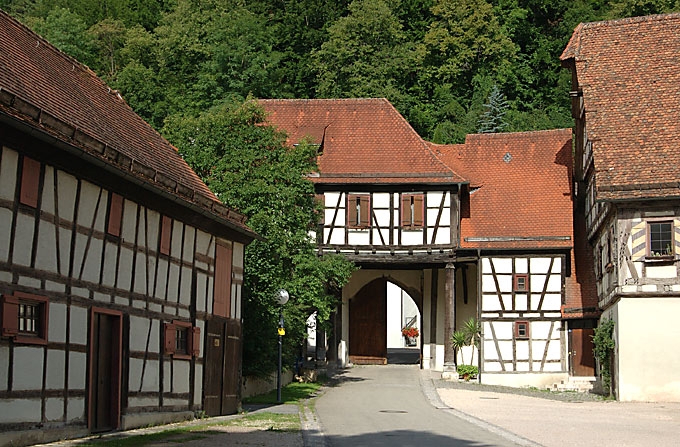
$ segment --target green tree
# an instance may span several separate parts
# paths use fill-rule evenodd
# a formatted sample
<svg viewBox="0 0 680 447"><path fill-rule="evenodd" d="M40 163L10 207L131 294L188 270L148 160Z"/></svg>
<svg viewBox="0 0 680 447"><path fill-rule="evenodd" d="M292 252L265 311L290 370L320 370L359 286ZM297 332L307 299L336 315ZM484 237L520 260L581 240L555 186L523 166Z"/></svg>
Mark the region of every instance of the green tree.
<svg viewBox="0 0 680 447"><path fill-rule="evenodd" d="M500 90L497 85L494 85L488 98L488 100L484 106L485 111L483 113L480 117L478 124L479 125L478 130L479 133L495 133L502 132L508 125L504 119L509 107L505 96Z"/></svg>
<svg viewBox="0 0 680 447"><path fill-rule="evenodd" d="M299 353L306 334L306 319L312 312L317 311L317 321L323 328L337 303L339 291L349 278L355 267L344 258L334 255L318 257L308 232L315 228L318 214L313 185L305 176L316 169L315 146L302 144L292 147L285 146L286 135L264 124L264 113L252 100L245 103L225 103L197 116L172 116L167 119L163 132L198 174L225 204L247 214L249 225L265 239L253 241L246 249L245 260L247 266L244 287L244 371L248 374L264 374L274 370L276 357L276 332L279 308L274 303L274 292L283 286L291 293L291 300L284 308L287 331L284 344L286 364L291 364Z"/></svg>

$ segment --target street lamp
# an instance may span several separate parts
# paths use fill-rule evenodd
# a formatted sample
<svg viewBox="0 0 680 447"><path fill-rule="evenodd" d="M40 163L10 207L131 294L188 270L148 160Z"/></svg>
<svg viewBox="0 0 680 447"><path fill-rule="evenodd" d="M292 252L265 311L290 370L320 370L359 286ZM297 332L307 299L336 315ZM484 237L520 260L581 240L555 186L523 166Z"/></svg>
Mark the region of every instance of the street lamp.
<svg viewBox="0 0 680 447"><path fill-rule="evenodd" d="M289 293L284 289L280 289L275 295L276 300L280 306L279 324L278 331L278 359L277 382L277 403L281 403L281 385L282 363L282 338L285 334L285 330L283 312L283 306L289 301Z"/></svg>

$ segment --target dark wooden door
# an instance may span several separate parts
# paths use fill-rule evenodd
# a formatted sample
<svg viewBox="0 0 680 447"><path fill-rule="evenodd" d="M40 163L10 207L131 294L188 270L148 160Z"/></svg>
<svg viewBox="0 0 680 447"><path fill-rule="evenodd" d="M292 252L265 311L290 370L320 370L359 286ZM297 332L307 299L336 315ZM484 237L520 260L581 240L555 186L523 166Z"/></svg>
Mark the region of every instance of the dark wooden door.
<svg viewBox="0 0 680 447"><path fill-rule="evenodd" d="M594 334L594 329L590 328L574 328L570 330L571 344L572 371L574 376L595 376L595 362L593 352L593 344L592 337Z"/></svg>
<svg viewBox="0 0 680 447"><path fill-rule="evenodd" d="M208 416L216 416L221 414L222 400L222 376L224 360L225 324L223 319L214 318L207 321L205 357L206 361L205 365L204 396L204 410Z"/></svg>
<svg viewBox="0 0 680 447"><path fill-rule="evenodd" d="M357 362L377 360L377 363L385 363L387 355L387 314L386 303L387 281L383 279L377 279L364 286L350 302L349 329L349 353L353 362Z"/></svg>
<svg viewBox="0 0 680 447"><path fill-rule="evenodd" d="M89 415L90 427L92 431L105 431L118 428L120 416L120 402L121 376L120 372L121 358L121 315L93 311L91 316L90 379L90 394Z"/></svg>
<svg viewBox="0 0 680 447"><path fill-rule="evenodd" d="M225 357L224 380L222 407L222 414L232 414L238 412L238 402L240 379L240 365L239 361L241 356L241 328L239 320L229 320L227 323L227 336L225 345Z"/></svg>
<svg viewBox="0 0 680 447"><path fill-rule="evenodd" d="M205 379L204 384L204 411L210 416L232 414L238 412L240 384L241 332L241 324L238 320L215 317L207 322Z"/></svg>

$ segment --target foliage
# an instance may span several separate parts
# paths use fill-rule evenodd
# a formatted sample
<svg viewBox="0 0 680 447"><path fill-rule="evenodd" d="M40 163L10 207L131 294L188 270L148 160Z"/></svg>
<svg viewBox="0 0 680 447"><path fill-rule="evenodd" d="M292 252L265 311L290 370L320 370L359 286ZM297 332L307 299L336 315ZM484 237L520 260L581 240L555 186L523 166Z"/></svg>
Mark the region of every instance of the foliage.
<svg viewBox="0 0 680 447"><path fill-rule="evenodd" d="M481 325L473 316L464 323L462 331L464 333L467 345L472 346L470 364L472 364L474 357L474 353L475 347L479 348L479 346L481 339Z"/></svg>
<svg viewBox="0 0 680 447"><path fill-rule="evenodd" d="M478 367L473 365L459 365L456 369L457 373L461 376L469 375L470 376L474 376L478 374Z"/></svg>
<svg viewBox="0 0 680 447"><path fill-rule="evenodd" d="M488 102L484 106L485 110L480 119L478 133L496 133L501 132L506 128L508 124L504 119L508 109L508 104L504 94L500 90L495 84L489 96Z"/></svg>
<svg viewBox="0 0 680 447"><path fill-rule="evenodd" d="M312 397L321 387L321 383L315 382L307 382L301 383L297 382L293 382L281 388L281 399L282 403L296 403L302 400ZM267 393L249 397L243 399L244 404L277 404L277 390L275 389Z"/></svg>
<svg viewBox="0 0 680 447"><path fill-rule="evenodd" d="M451 334L450 342L454 350L454 362L457 366L457 355L460 350L464 347L468 345L468 342L465 333L459 330Z"/></svg>
<svg viewBox="0 0 680 447"><path fill-rule="evenodd" d="M287 333L284 339L284 363L291 366L298 356L306 333L306 320L313 312L317 311L317 323L324 327L336 305L339 292L354 270L354 265L337 255L317 256L308 232L315 228L317 216L313 184L304 176L316 169L315 147L303 144L292 147L285 146L286 135L269 126L263 126L264 113L254 101L225 103L196 116L174 115L167 119L163 132L197 173L225 204L246 214L249 226L262 236L264 240L255 240L246 248L245 261L247 266L244 284L244 375L264 375L276 368L278 307L273 296L279 288L287 288L292 299L283 307Z"/></svg>
<svg viewBox="0 0 680 447"><path fill-rule="evenodd" d="M418 328L414 327L404 327L406 328L402 328L402 335L406 337L417 337L419 336L419 332Z"/></svg>
<svg viewBox="0 0 680 447"><path fill-rule="evenodd" d="M594 331L593 340L594 347L593 352L598 361L601 375L603 388L607 391L609 396L612 396L611 381L611 356L616 346L613 337L613 331L616 323L612 320L602 320L598 326Z"/></svg>

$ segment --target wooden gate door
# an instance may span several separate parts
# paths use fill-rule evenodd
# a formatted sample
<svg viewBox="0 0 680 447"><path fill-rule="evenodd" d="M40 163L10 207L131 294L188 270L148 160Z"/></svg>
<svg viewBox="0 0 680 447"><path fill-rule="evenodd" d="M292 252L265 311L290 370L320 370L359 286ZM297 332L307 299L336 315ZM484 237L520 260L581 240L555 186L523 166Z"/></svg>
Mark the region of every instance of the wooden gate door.
<svg viewBox="0 0 680 447"><path fill-rule="evenodd" d="M214 317L207 322L205 359L206 357L204 388L204 411L210 416L232 414L238 411L240 381L241 335L241 326L238 320Z"/></svg>
<svg viewBox="0 0 680 447"><path fill-rule="evenodd" d="M89 401L88 424L91 430L96 432L117 429L120 423L121 360L122 338L122 313L105 309L92 309L90 323Z"/></svg>
<svg viewBox="0 0 680 447"><path fill-rule="evenodd" d="M572 350L571 356L572 360L572 372L574 376L595 376L595 362L593 352L593 346L592 335L594 335L594 329L590 328L572 328L570 332L571 341L570 345Z"/></svg>
<svg viewBox="0 0 680 447"><path fill-rule="evenodd" d="M386 364L387 360L387 310L386 306L387 296L387 281L381 278L375 280L364 286L350 302L349 317L349 354L351 362L359 364L363 363Z"/></svg>

